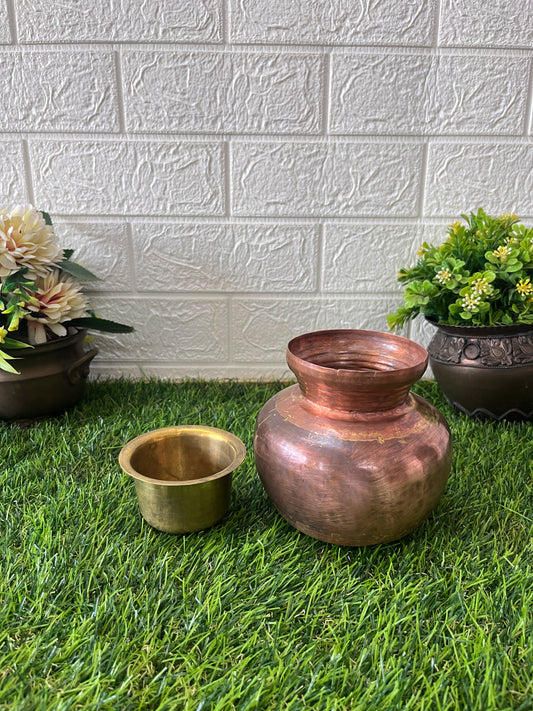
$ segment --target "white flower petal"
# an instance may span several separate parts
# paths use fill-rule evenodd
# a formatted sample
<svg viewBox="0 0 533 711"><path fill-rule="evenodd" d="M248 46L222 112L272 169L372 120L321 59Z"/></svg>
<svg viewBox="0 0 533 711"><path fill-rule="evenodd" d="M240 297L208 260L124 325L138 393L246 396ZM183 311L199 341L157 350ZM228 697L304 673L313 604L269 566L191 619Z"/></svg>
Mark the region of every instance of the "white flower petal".
<svg viewBox="0 0 533 711"><path fill-rule="evenodd" d="M35 322L28 322L28 333L29 341L31 345L37 345L41 344L46 343L47 339L46 332L44 327L41 323Z"/></svg>
<svg viewBox="0 0 533 711"><path fill-rule="evenodd" d="M67 330L63 325L55 323L51 323L47 324L49 329L56 335L60 337L68 335L67 334Z"/></svg>

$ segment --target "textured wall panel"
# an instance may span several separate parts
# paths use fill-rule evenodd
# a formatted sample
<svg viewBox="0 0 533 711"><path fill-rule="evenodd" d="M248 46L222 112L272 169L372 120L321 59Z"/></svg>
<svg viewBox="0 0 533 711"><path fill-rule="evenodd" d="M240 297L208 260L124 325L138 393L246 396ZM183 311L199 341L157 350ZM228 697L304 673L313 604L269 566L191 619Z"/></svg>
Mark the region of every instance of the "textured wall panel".
<svg viewBox="0 0 533 711"><path fill-rule="evenodd" d="M435 89L435 66L431 57L426 55L385 55L372 53L353 56L332 55L332 88L330 129L332 133L384 133L421 134L428 130L431 119L428 98Z"/></svg>
<svg viewBox="0 0 533 711"><path fill-rule="evenodd" d="M193 52L153 52L124 52L122 59L125 89L126 121L128 129L135 131L146 131L272 133L317 133L320 128L321 82L322 60L318 57L297 55Z"/></svg>
<svg viewBox="0 0 533 711"><path fill-rule="evenodd" d="M411 216L416 214L422 147L415 145L370 144L308 144L238 143L233 146L232 160L233 188L233 209L235 215L336 216L392 215Z"/></svg>
<svg viewBox="0 0 533 711"><path fill-rule="evenodd" d="M235 225L202 225L180 224L155 226L148 224L134 224L133 229L134 251L137 288L142 291L277 291L313 291L317 282L317 228L309 226Z"/></svg>
<svg viewBox="0 0 533 711"><path fill-rule="evenodd" d="M394 0L385 0L353 2L353 0L290 0L231 0L231 41L249 43L303 43L333 45L344 44L381 45L431 45L436 23L435 10L435 0L414 0L410 2L398 2Z"/></svg>
<svg viewBox="0 0 533 711"><path fill-rule="evenodd" d="M442 0L439 36L439 44L446 46L485 47L507 47L511 48L522 47L529 49L533 48L533 4L528 0Z"/></svg>
<svg viewBox="0 0 533 711"><path fill-rule="evenodd" d="M176 361L206 363L225 361L228 355L227 332L228 314L227 301L223 299L201 299L137 298L121 299L101 296L92 298L95 310L101 317L111 318L135 327L135 332L130 334L99 334L97 344L103 359L115 359L119 361L143 361L149 364L159 361Z"/></svg>
<svg viewBox="0 0 533 711"><path fill-rule="evenodd" d="M176 3L165 0L123 0L111 3L105 0L92 0L86 3L75 0L16 0L19 40L23 42L110 41L147 42L153 41L192 42L220 42L222 37L221 20L222 0L180 0Z"/></svg>
<svg viewBox="0 0 533 711"><path fill-rule="evenodd" d="M443 56L438 59L437 84L434 123L434 132L445 134L452 133L475 134L507 134L522 135L524 130L528 88L525 79L529 75L530 59L525 57L467 56Z"/></svg>
<svg viewBox="0 0 533 711"><path fill-rule="evenodd" d="M410 337L414 340L422 345L426 348L429 344L430 341L436 332L436 328L422 316L417 316L414 320L410 322Z"/></svg>
<svg viewBox="0 0 533 711"><path fill-rule="evenodd" d="M0 44L11 44L11 35L9 23L9 18L7 10L7 5L6 0L0 0Z"/></svg>
<svg viewBox="0 0 533 711"><path fill-rule="evenodd" d="M22 145L20 141L0 141L0 164L2 167L0 171L0 197L2 206L10 207L27 201L27 196L24 163Z"/></svg>
<svg viewBox="0 0 533 711"><path fill-rule="evenodd" d="M533 3L519 0L290 0L0 0L0 77L4 89L0 133L0 206L32 201L52 215L62 246L75 248L74 258L103 278L87 286L98 314L134 324L136 334L95 336L101 352L93 368L98 374L227 377L269 377L287 374L284 351L292 336L318 328L348 327L387 330L386 316L402 303L397 270L412 263L422 241L438 243L446 238L446 223L481 205L494 214L515 210L530 225L533 219ZM427 326L419 320L402 331L427 344Z"/></svg>
<svg viewBox="0 0 533 711"><path fill-rule="evenodd" d="M354 56L333 55L332 62L331 132L339 134L355 133L424 134L507 134L522 135L524 128L528 88L524 78L528 74L531 60L525 57L467 56L386 55L373 53Z"/></svg>
<svg viewBox="0 0 533 711"><path fill-rule="evenodd" d="M414 224L397 226L388 224L366 225L343 225L333 224L325 226L322 288L324 292L351 293L379 293L399 290L396 278L399 267L410 264L422 240L421 228Z"/></svg>
<svg viewBox="0 0 533 711"><path fill-rule="evenodd" d="M128 231L127 225L118 223L84 223L71 221L65 222L54 220L54 229L61 247L75 249L72 259L91 271L99 277L99 281L86 282L85 290L94 292L107 291L127 292L133 289L132 269L130 258Z"/></svg>
<svg viewBox="0 0 533 711"><path fill-rule="evenodd" d="M117 214L219 215L223 213L223 174L221 146L212 144L158 142L68 141L34 140L30 146L36 198L40 206L48 206L50 212L60 213Z"/></svg>
<svg viewBox="0 0 533 711"><path fill-rule="evenodd" d="M533 193L533 146L527 145L499 144L479 144L446 144L430 146L427 175L426 195L424 211L426 215L439 216L458 215L482 207L490 213L500 214L514 211L519 215L531 215L533 211L532 197Z"/></svg>
<svg viewBox="0 0 533 711"><path fill-rule="evenodd" d="M117 95L113 57L111 52L24 51L0 53L0 81L3 88L3 110L0 114L0 131L110 131L115 132L119 130Z"/></svg>
<svg viewBox="0 0 533 711"><path fill-rule="evenodd" d="M233 357L236 362L275 362L283 366L286 347L289 340L297 335L315 330L330 328L354 328L387 330L386 315L395 308L397 300L391 295L376 296L365 298L302 298L288 297L284 299L278 298L236 298L232 300L232 333Z"/></svg>

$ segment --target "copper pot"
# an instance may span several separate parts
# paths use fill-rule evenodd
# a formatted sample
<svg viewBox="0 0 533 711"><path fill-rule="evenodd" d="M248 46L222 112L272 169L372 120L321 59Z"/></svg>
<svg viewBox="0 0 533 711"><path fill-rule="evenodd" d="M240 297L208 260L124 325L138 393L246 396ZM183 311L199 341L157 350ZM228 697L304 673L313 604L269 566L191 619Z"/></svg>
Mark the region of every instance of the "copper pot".
<svg viewBox="0 0 533 711"><path fill-rule="evenodd" d="M85 351L84 344L86 330L80 329L67 336L28 349L4 350L16 359L11 362L20 374L15 374L0 370L0 419L9 420L30 420L57 415L74 406L83 395L91 361L98 352L95 347Z"/></svg>
<svg viewBox="0 0 533 711"><path fill-rule="evenodd" d="M450 326L429 321L438 328L428 347L431 368L438 384L449 403L456 409L470 416L477 416L495 419L533 420L533 325L521 325L489 327Z"/></svg>
<svg viewBox="0 0 533 711"><path fill-rule="evenodd" d="M301 335L290 342L287 351L287 361L299 384L288 387L269 400L258 414L254 439L254 447L257 469L267 493L283 517L297 529L320 540L350 546L362 546L397 540L414 530L435 506L444 490L451 468L451 440L448 427L442 415L423 398L410 393L410 388L424 373L428 358L426 350L410 340L386 333L358 330L330 330Z"/></svg>

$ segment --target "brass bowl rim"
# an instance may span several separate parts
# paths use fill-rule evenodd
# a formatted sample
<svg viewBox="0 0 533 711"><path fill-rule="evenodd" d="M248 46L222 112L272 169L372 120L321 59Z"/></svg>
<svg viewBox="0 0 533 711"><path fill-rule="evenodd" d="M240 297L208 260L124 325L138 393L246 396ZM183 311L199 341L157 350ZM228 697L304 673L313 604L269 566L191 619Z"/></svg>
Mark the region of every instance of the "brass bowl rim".
<svg viewBox="0 0 533 711"><path fill-rule="evenodd" d="M134 479L159 486L170 487L190 486L212 481L223 477L237 469L242 463L246 455L246 448L243 442L234 434L222 429L203 425L181 425L155 429L144 433L127 442L122 448L119 454L118 460L123 471ZM162 480L146 476L135 470L131 464L131 458L136 449L145 442L151 440L154 435L159 435L164 439L183 432L203 434L230 442L235 450L235 455L231 463L223 469L208 476L194 479L180 480Z"/></svg>

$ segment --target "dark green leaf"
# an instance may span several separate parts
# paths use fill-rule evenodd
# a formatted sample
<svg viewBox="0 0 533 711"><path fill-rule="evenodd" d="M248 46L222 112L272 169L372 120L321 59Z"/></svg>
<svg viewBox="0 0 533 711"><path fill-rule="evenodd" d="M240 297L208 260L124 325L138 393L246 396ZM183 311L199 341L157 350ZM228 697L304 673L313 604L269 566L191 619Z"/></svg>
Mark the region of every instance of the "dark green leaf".
<svg viewBox="0 0 533 711"><path fill-rule="evenodd" d="M83 317L71 320L67 325L101 331L103 332L120 333L129 333L134 331L133 327L109 320L100 318L93 316L88 317Z"/></svg>
<svg viewBox="0 0 533 711"><path fill-rule="evenodd" d="M7 337L6 337L2 344L5 348L14 349L33 348L33 346L27 343Z"/></svg>
<svg viewBox="0 0 533 711"><path fill-rule="evenodd" d="M95 275L84 267L74 262L72 262L68 259L64 259L59 265L59 268L63 271L78 279L82 281L99 281L100 279Z"/></svg>

